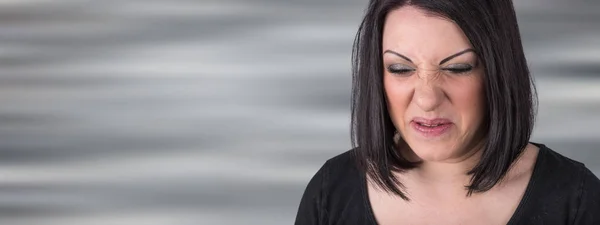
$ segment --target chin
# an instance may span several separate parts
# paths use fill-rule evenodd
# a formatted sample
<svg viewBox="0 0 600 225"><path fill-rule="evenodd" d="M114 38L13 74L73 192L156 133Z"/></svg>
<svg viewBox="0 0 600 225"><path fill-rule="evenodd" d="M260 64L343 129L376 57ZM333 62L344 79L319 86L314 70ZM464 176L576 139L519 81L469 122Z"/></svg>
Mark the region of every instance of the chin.
<svg viewBox="0 0 600 225"><path fill-rule="evenodd" d="M439 162L450 161L460 155L458 149L455 148L456 144L455 143L441 142L430 142L415 140L407 140L406 142L412 151L419 159L419 160L431 162Z"/></svg>

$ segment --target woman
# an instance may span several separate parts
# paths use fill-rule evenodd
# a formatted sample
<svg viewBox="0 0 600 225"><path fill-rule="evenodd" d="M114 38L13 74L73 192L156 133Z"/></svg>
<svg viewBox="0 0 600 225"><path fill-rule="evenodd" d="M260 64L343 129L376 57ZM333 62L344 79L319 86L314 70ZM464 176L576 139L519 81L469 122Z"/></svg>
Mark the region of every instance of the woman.
<svg viewBox="0 0 600 225"><path fill-rule="evenodd" d="M302 198L295 224L571 224L600 224L600 180L582 164L564 157L543 145L529 142L533 126L535 98L533 86L523 51L513 5L510 0L371 0L355 40L353 59L353 90L352 137L354 149L328 160L310 181Z"/></svg>

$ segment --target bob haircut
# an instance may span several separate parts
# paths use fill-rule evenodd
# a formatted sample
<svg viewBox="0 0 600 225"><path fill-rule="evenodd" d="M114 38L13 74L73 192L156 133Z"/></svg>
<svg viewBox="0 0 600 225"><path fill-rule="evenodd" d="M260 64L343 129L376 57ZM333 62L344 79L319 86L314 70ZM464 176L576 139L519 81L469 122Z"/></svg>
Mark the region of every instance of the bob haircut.
<svg viewBox="0 0 600 225"><path fill-rule="evenodd" d="M459 26L468 38L484 67L483 83L486 102L483 127L484 133L480 134L484 143L481 159L467 174L472 176L470 183L466 188L468 197L474 192L484 192L490 189L503 178L512 164L520 155L528 144L534 124L537 102L535 87L529 72L520 37L515 11L511 0L371 0L369 4L354 40L352 56L352 101L351 139L359 169L368 175L371 181L384 190L395 194L408 201L403 185L393 176L393 172L401 172L416 167L419 162L410 162L399 153L399 145L395 144L394 137L396 130L388 112L383 84L382 41L383 26L387 15L390 11L405 6L414 6L432 15L452 20Z"/></svg>

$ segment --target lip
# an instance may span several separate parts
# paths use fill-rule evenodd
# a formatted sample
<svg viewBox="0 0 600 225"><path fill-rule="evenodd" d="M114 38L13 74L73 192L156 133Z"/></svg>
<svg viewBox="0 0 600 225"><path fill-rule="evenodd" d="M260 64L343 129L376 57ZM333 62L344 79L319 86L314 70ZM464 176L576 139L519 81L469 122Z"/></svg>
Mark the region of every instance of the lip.
<svg viewBox="0 0 600 225"><path fill-rule="evenodd" d="M450 120L443 118L437 118L431 119L416 117L410 122L410 126L419 134L426 138L432 138L439 137L447 133L454 124ZM421 124L438 125L431 127L421 125Z"/></svg>

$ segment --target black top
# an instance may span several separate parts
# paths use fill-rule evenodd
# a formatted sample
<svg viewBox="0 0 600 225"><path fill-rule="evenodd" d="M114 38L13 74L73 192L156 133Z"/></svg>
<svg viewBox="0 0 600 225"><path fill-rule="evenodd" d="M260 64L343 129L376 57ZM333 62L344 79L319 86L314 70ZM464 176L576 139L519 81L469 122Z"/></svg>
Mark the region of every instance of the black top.
<svg viewBox="0 0 600 225"><path fill-rule="evenodd" d="M508 224L513 225L525 224L529 225L544 224L600 224L600 180L588 169L581 163L565 157L541 144L534 144L540 148L531 178L519 205ZM354 154L350 150L327 161L314 176L310 181L301 200L295 223L297 225L314 225L355 224L366 225L377 224L367 196L367 186L365 175L359 172L355 165Z"/></svg>

